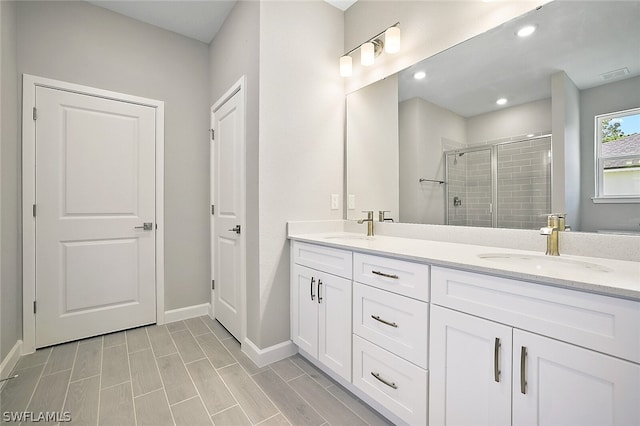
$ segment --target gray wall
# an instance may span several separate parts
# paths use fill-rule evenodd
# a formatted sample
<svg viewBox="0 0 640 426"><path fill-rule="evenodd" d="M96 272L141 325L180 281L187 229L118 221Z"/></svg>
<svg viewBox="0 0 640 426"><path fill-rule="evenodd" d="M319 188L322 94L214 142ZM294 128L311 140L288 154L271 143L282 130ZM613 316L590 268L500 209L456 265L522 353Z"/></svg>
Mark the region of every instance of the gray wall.
<svg viewBox="0 0 640 426"><path fill-rule="evenodd" d="M640 107L640 76L586 90L580 92L580 105L581 117L580 121L581 143L581 189L580 193L582 221L580 231L586 231L609 230L640 231L640 209L637 204L594 204L591 199L594 195L595 187L594 148L594 117L597 115L634 108Z"/></svg>
<svg viewBox="0 0 640 426"><path fill-rule="evenodd" d="M18 117L19 105L18 75L16 69L16 27L15 2L0 1L0 116L0 203L2 212L0 218L0 358L2 361L22 334L21 307L21 267L19 254L21 249L20 237L19 201L19 166L20 162L19 121Z"/></svg>
<svg viewBox="0 0 640 426"><path fill-rule="evenodd" d="M26 73L165 101L165 310L209 302L209 209L208 110L208 50L206 44L134 20L84 2L18 2L17 7L18 73ZM3 210L17 209L17 197L3 205Z"/></svg>
<svg viewBox="0 0 640 426"><path fill-rule="evenodd" d="M259 249L259 212L258 208L259 190L258 154L259 92L259 71L260 3L255 1L238 1L209 47L209 61L210 89L209 104L213 105L243 74L247 77L246 96L246 220L246 231L247 269L246 273L247 287L247 335L253 342L260 333Z"/></svg>

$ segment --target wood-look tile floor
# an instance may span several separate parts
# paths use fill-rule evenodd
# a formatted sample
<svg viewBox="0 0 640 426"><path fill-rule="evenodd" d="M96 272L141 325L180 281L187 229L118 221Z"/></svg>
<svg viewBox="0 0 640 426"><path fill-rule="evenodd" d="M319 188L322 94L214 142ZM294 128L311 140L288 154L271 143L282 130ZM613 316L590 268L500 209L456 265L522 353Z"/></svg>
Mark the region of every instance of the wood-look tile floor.
<svg viewBox="0 0 640 426"><path fill-rule="evenodd" d="M260 369L241 352L239 343L216 321L205 316L159 326L153 325L41 349L20 359L14 371L19 377L6 383L0 394L0 422L6 422L5 413L29 412L37 415L45 412L70 413L71 424L96 425L194 425L388 425L388 421L328 377L305 359L297 355Z"/></svg>

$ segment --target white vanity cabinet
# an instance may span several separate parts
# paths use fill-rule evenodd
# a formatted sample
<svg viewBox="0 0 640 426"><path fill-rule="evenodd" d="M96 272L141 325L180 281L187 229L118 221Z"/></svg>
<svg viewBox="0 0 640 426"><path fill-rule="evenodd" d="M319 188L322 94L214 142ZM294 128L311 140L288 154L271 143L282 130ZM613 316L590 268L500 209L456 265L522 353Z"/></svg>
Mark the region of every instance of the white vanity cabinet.
<svg viewBox="0 0 640 426"><path fill-rule="evenodd" d="M348 251L297 242L292 242L291 294L291 334L293 342L302 350L317 360L347 381L351 381L351 312L352 302L351 273L352 253Z"/></svg>
<svg viewBox="0 0 640 426"><path fill-rule="evenodd" d="M428 342L429 265L359 253L355 252L353 260L354 268L353 309L353 385L407 423L413 425L423 425L427 423Z"/></svg>
<svg viewBox="0 0 640 426"><path fill-rule="evenodd" d="M640 425L640 302L626 300L473 273L433 267L432 274L429 423L436 425Z"/></svg>

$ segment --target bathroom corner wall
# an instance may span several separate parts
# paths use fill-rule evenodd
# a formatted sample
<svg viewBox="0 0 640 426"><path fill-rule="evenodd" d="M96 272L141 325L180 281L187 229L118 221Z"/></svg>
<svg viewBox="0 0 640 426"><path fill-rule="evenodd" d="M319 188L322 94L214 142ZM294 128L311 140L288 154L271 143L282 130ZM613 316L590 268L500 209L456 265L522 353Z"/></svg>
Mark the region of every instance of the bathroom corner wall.
<svg viewBox="0 0 640 426"><path fill-rule="evenodd" d="M20 107L19 94L19 81L16 65L16 2L0 1L0 204L1 208L0 221L0 361L4 360L16 342L22 338L21 281L21 262L19 254L21 250L20 235L19 197L20 166L20 139L18 111Z"/></svg>
<svg viewBox="0 0 640 426"><path fill-rule="evenodd" d="M268 1L260 3L260 94L259 155L260 301L259 319L261 333L254 342L260 349L290 340L289 315L289 246L286 237L286 224L288 220L339 219L343 217L342 204L338 210L330 210L330 194L335 193L343 200L344 85L338 71L338 59L343 53L343 12L321 0L297 2Z"/></svg>

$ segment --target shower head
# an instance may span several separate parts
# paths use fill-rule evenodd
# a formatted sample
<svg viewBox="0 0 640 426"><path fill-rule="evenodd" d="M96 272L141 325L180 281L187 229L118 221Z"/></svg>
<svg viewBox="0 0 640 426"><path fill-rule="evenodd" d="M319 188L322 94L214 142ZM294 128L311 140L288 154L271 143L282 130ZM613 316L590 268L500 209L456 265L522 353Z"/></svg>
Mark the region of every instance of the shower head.
<svg viewBox="0 0 640 426"><path fill-rule="evenodd" d="M458 157L460 157L464 155L465 153L466 152L462 152L458 154Z"/></svg>

